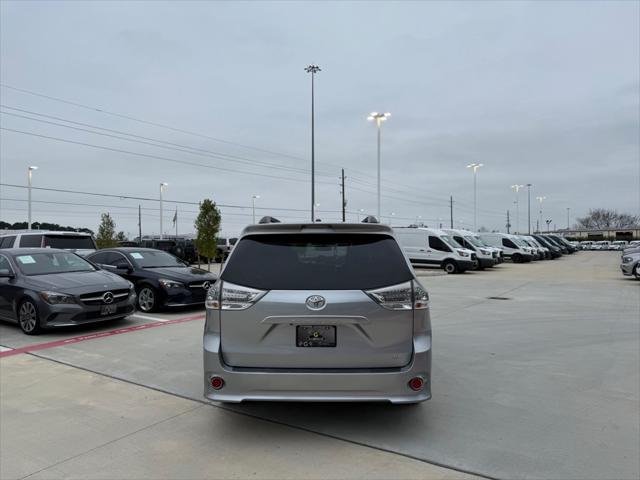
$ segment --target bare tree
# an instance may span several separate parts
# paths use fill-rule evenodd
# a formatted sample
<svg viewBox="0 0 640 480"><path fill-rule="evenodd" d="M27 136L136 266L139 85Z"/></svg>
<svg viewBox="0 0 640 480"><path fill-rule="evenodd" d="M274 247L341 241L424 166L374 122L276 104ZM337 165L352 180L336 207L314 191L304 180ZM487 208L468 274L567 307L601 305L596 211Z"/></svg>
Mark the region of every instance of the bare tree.
<svg viewBox="0 0 640 480"><path fill-rule="evenodd" d="M576 220L576 226L580 228L589 229L626 228L640 224L640 217L625 213L619 213L615 210L599 208L597 209L590 209L588 215Z"/></svg>

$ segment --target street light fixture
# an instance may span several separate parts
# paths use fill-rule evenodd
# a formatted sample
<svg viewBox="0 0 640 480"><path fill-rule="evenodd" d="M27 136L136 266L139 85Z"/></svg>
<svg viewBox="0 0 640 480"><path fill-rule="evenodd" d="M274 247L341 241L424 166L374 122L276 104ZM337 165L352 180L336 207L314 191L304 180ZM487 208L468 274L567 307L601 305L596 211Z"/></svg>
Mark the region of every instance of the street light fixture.
<svg viewBox="0 0 640 480"><path fill-rule="evenodd" d="M538 231L539 233L542 226L542 204L543 202L546 198L546 196L537 196L536 199L539 203L539 212L538 227Z"/></svg>
<svg viewBox="0 0 640 480"><path fill-rule="evenodd" d="M474 232L477 232L477 170L485 165L481 163L471 163L465 168L470 168L473 170L474 188Z"/></svg>
<svg viewBox="0 0 640 480"><path fill-rule="evenodd" d="M260 195L258 195L254 194L253 196L252 194L252 208L253 224L257 223L256 222L255 213L255 200L260 198Z"/></svg>
<svg viewBox="0 0 640 480"><path fill-rule="evenodd" d="M311 221L315 223L315 139L314 116L314 84L315 74L321 71L320 66L312 64L304 68L307 73L311 73Z"/></svg>
<svg viewBox="0 0 640 480"><path fill-rule="evenodd" d="M516 194L516 199L514 203L516 204L516 233L520 233L519 224L519 197L518 193L521 188L524 188L524 185L516 184L515 185L511 185L511 189L515 190Z"/></svg>
<svg viewBox="0 0 640 480"><path fill-rule="evenodd" d="M377 213L378 219L381 219L381 123L387 120L391 115L389 112L383 113L371 112L367 119L370 121L375 121L377 128Z"/></svg>
<svg viewBox="0 0 640 480"><path fill-rule="evenodd" d="M165 187L169 184L165 182L161 182L163 183L160 183L160 194L159 198L160 202L160 240L164 239L163 238L163 192Z"/></svg>
<svg viewBox="0 0 640 480"><path fill-rule="evenodd" d="M32 189L32 172L39 168L36 166L29 166L28 169L28 229L31 230L32 220L32 199L31 201L32 193L31 195Z"/></svg>
<svg viewBox="0 0 640 480"><path fill-rule="evenodd" d="M532 185L533 184L529 183L527 184L526 185L527 189L528 201L528 235L532 234L531 233L531 202L530 189Z"/></svg>

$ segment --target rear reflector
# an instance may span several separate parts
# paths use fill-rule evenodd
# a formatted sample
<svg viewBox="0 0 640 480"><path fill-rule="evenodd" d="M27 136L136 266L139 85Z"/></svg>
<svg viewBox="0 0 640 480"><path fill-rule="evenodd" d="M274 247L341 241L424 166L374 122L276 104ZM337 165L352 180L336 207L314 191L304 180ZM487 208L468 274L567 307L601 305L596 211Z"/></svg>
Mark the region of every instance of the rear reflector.
<svg viewBox="0 0 640 480"><path fill-rule="evenodd" d="M224 380L220 377L212 377L210 381L211 385L211 387L215 390L220 390L224 385Z"/></svg>
<svg viewBox="0 0 640 480"><path fill-rule="evenodd" d="M409 386L412 390L417 391L421 390L423 388L424 384L424 380L420 377L413 377L409 382Z"/></svg>

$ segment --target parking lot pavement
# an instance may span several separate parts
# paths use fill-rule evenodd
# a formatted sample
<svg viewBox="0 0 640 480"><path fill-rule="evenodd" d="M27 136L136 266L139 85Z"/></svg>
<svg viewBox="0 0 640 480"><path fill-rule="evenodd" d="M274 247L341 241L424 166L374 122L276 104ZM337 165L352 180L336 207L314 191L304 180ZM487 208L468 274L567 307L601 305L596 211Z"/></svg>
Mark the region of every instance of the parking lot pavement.
<svg viewBox="0 0 640 480"><path fill-rule="evenodd" d="M235 413L201 402L192 401L28 355L7 357L1 361L0 396L1 417L0 432L0 478L58 479L63 478L94 479L120 479L269 478L347 479L351 478L468 479L473 477L402 456Z"/></svg>
<svg viewBox="0 0 640 480"><path fill-rule="evenodd" d="M216 417L237 412L439 464L496 478L532 478L585 479L598 478L637 479L640 474L640 390L638 370L640 363L640 281L621 277L618 252L582 252L559 259L529 264L502 264L491 270L460 275L422 275L421 280L430 292L434 335L433 400L414 406L354 404L281 404L259 403L198 410L198 415ZM141 330L40 350L34 354L91 371L198 401L202 400L201 356L202 319ZM242 453L247 434L231 429L223 433ZM0 345L12 346L4 338L21 336L16 327L0 324ZM27 354L0 359L2 377L13 370L13 362ZM153 465L141 466L134 477L154 477ZM198 314L193 312L154 315L161 319ZM220 442L213 422L208 442ZM74 392L73 401L82 401L83 390ZM63 475L75 476L71 462ZM154 320L126 320L144 324ZM192 443L180 455L188 456ZM59 412L52 408L48 415L57 416ZM41 342L30 337L22 342ZM32 378L40 373L34 366Z"/></svg>

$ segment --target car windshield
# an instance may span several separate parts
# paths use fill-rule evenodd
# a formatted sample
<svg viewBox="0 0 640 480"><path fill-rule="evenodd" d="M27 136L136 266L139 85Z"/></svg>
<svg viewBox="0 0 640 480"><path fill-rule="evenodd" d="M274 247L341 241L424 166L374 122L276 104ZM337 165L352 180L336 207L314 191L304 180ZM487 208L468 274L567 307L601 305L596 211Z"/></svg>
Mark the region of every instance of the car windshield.
<svg viewBox="0 0 640 480"><path fill-rule="evenodd" d="M474 237L470 236L465 236L464 239L473 245L477 247L484 247L485 245L478 239Z"/></svg>
<svg viewBox="0 0 640 480"><path fill-rule="evenodd" d="M73 235L45 235L43 246L62 249L96 249L93 239L89 236Z"/></svg>
<svg viewBox="0 0 640 480"><path fill-rule="evenodd" d="M524 241L518 238L514 237L512 239L516 245L523 247L528 247L529 245Z"/></svg>
<svg viewBox="0 0 640 480"><path fill-rule="evenodd" d="M474 236L470 238L472 238L478 242L481 246L487 247L491 247L488 243L484 242L481 238L477 236Z"/></svg>
<svg viewBox="0 0 640 480"><path fill-rule="evenodd" d="M145 268L177 267L184 267L185 265L181 260L174 256L163 251L157 250L148 250L146 251L137 251L129 252L130 255L140 267Z"/></svg>
<svg viewBox="0 0 640 480"><path fill-rule="evenodd" d="M440 238L451 247L454 248L465 248L461 245L451 237L447 235L444 235L440 237Z"/></svg>
<svg viewBox="0 0 640 480"><path fill-rule="evenodd" d="M27 276L36 275L77 272L87 272L96 270L91 264L75 254L67 252L47 252L45 253L33 253L22 255L16 255L15 260L19 268Z"/></svg>
<svg viewBox="0 0 640 480"><path fill-rule="evenodd" d="M222 274L222 280L236 284L266 290L360 290L394 285L411 280L413 276L396 241L388 235L368 234L274 234L247 236L239 241Z"/></svg>

